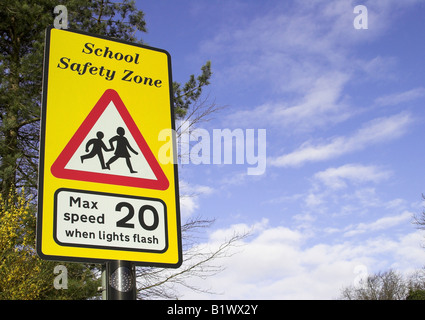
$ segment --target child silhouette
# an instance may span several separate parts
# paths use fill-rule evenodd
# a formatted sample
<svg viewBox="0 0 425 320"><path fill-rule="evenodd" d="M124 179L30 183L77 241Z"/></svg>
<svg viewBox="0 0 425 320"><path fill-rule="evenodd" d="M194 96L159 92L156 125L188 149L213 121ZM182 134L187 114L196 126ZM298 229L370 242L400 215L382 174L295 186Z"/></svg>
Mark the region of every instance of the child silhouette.
<svg viewBox="0 0 425 320"><path fill-rule="evenodd" d="M105 168L110 169L110 165L119 158L126 158L126 163L131 173L136 173L138 172L133 170L130 159L130 153L127 151L129 150L135 154L138 154L130 145L128 141L124 136L125 132L124 128L118 126L117 131L117 135L111 138L109 141L111 149L109 151L114 149L113 142L117 141L116 142L116 146L114 154L108 161Z"/></svg>
<svg viewBox="0 0 425 320"><path fill-rule="evenodd" d="M89 148L92 144L93 145L92 149L89 153L84 155L79 158L81 158L81 162L82 164L85 159L92 158L97 155L99 159L102 169L107 169L104 162L104 158L103 156L102 149L106 151L111 151L114 149L107 149L107 148L102 140L104 136L103 132L99 131L96 134L97 138L90 139L87 143L85 148L86 152L89 152Z"/></svg>

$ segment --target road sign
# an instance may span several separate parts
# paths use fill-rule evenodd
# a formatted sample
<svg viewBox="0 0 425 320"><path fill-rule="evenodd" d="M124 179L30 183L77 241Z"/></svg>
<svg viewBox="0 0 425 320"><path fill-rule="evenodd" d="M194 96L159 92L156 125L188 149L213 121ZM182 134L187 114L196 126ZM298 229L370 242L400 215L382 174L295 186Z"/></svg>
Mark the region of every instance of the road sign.
<svg viewBox="0 0 425 320"><path fill-rule="evenodd" d="M158 153L165 143L157 138L163 129L174 130L172 95L171 63L169 54L163 50L75 31L48 28L46 33L40 149L39 180L39 202L37 226L37 252L44 259L52 260L101 263L112 260L132 261L139 265L177 267L182 263L177 165L172 163L161 163ZM172 140L171 145L171 157L175 157L176 148Z"/></svg>
<svg viewBox="0 0 425 320"><path fill-rule="evenodd" d="M108 89L102 96L51 167L52 174L57 177L83 181L88 181L119 185L141 187L152 189L166 190L169 186L169 182L156 159L116 91ZM105 158L110 151L115 151L107 162ZM105 137L111 137L112 144L107 145ZM125 158L125 165L120 165L119 158Z"/></svg>

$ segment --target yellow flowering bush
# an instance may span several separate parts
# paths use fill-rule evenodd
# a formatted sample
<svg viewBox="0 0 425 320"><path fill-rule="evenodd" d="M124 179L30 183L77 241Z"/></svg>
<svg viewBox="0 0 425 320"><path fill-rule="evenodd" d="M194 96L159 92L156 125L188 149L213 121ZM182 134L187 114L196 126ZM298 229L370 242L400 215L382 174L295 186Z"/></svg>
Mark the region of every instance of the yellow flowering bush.
<svg viewBox="0 0 425 320"><path fill-rule="evenodd" d="M3 199L0 194L0 299L38 299L42 292L48 284L43 279L42 262L37 256L35 250L35 215L30 210L29 204L25 199L23 191L21 194L11 193L7 199Z"/></svg>

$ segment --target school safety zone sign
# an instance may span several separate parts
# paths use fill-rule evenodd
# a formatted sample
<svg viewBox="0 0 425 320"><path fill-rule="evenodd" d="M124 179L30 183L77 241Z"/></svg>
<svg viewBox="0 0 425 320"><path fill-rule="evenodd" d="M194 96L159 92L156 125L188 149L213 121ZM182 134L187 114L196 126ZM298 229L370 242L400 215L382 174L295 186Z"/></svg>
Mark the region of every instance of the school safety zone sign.
<svg viewBox="0 0 425 320"><path fill-rule="evenodd" d="M182 260L177 164L163 163L158 159L158 151L167 143L171 158L176 156L175 141L159 141L159 133L165 129L174 130L174 119L172 97L171 63L169 54L164 50L92 35L76 31L47 28L43 80L42 117L41 122L37 230L37 252L40 257L47 260L102 263L113 260L131 261L143 266L180 267Z"/></svg>

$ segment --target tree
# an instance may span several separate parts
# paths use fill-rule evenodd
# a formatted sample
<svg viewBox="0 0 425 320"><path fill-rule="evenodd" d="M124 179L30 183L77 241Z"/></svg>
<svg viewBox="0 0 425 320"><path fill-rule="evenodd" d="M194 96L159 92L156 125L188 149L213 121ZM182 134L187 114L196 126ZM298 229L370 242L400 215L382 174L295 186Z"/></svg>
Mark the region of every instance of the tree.
<svg viewBox="0 0 425 320"><path fill-rule="evenodd" d="M409 286L408 294L406 298L406 300L425 300L425 269L424 269L416 271L412 274L408 280L408 288Z"/></svg>
<svg viewBox="0 0 425 320"><path fill-rule="evenodd" d="M20 198L10 199L17 196L14 190L25 185L30 192L26 197L35 200L38 162L38 149L42 71L45 30L47 26L53 24L53 9L60 2L51 0L8 0L0 6L0 178L0 193L4 199L2 216L17 215L24 215L26 223L9 227L20 236L14 237L10 234L4 234L5 238L2 244L1 269L1 298L23 298L27 299L50 298L85 298L93 296L96 292L90 291L97 280L91 281L93 268L85 265L66 264L73 279L68 290L59 292L52 287L54 263L40 260L33 251L35 241L22 247L22 243L14 243L13 239L34 239L35 223L30 218L35 218L35 210L31 208L23 209ZM136 31L146 31L143 12L136 8L133 1L124 1L120 3L113 3L109 1L99 1L72 0L63 2L68 8L70 27L136 42ZM84 284L89 290L72 290Z"/></svg>
<svg viewBox="0 0 425 320"><path fill-rule="evenodd" d="M188 279L198 278L203 279L213 276L223 270L222 266L218 264L219 261L234 254L233 249L241 245L241 241L250 234L248 233L235 233L221 243L215 248L208 248L201 246L196 242L197 234L203 232L206 228L210 227L214 220L203 219L198 216L187 221L182 227L183 253L183 260L184 262L180 268L175 270L171 269L155 268L137 268L136 274L138 279L137 290L139 299L151 299L155 298L168 299L179 299L178 287L185 287L197 292L208 293L215 293L206 288L202 288L192 285L187 282Z"/></svg>
<svg viewBox="0 0 425 320"><path fill-rule="evenodd" d="M10 189L24 185L34 188L36 187L41 87L45 29L53 23L53 9L59 2L52 0L11 0L3 3L0 9L0 158L0 173L1 189L3 197L7 197ZM133 1L124 1L120 3L113 3L109 1L95 1L71 0L64 3L67 7L69 14L70 27L95 33L119 38L130 41L136 41L135 31L146 31L143 11L136 9Z"/></svg>
<svg viewBox="0 0 425 320"><path fill-rule="evenodd" d="M421 300L425 298L425 270L419 270L408 276L403 276L398 271L390 270L385 272L381 272L368 276L365 280L361 280L359 284L355 286L354 285L348 286L342 289L340 298L346 300Z"/></svg>
<svg viewBox="0 0 425 320"><path fill-rule="evenodd" d="M19 217L16 224L11 227L14 231L2 240L0 263L0 298L49 299L83 299L99 295L94 290L99 282L99 266L76 264L66 264L70 281L69 289L60 291L54 289L52 285L54 277L53 268L57 263L40 260L34 253L35 210L30 206L36 198L41 89L45 30L47 26L52 24L54 19L53 10L56 5L63 4L67 7L69 28L76 29L129 41L143 43L138 34L146 31L143 11L137 9L133 1L125 0L114 2L107 0L70 0L66 1L50 0L7 0L0 8L0 193L5 200L0 217L7 217L11 214ZM166 269L138 268L140 296L176 297L168 291L173 283L185 284L184 279L189 276L207 276L219 271L222 267L214 266L209 262L215 259L226 256L229 248L236 244L245 235L235 235L211 251L201 250L185 236L185 262L181 269L174 272ZM197 123L216 110L215 104L209 104L206 99L201 98L204 87L208 85L211 75L211 64L209 61L202 67L200 76L191 75L185 84L173 83L176 118L190 118L192 124ZM182 227L185 235L210 226L212 221L198 218L187 221ZM29 194L20 196L14 191L25 185Z"/></svg>
<svg viewBox="0 0 425 320"><path fill-rule="evenodd" d="M425 300L425 268L412 273L408 276L402 276L399 272L392 270L371 275L364 279L357 285L353 285L342 288L340 298L347 300ZM422 213L414 217L413 223L417 225L419 229L425 230L425 211L422 211ZM422 195L423 200L425 200L425 196Z"/></svg>
<svg viewBox="0 0 425 320"><path fill-rule="evenodd" d="M45 285L41 271L41 266L42 262L37 258L31 244L35 237L34 233L35 217L30 212L28 204L27 205L23 196L17 197L17 204L13 203L15 197L11 195L8 199L3 200L0 194L0 299L33 299L38 298L45 289Z"/></svg>
<svg viewBox="0 0 425 320"><path fill-rule="evenodd" d="M416 289L418 290L410 290L408 296L407 295L406 300L425 300L425 290L421 289Z"/></svg>
<svg viewBox="0 0 425 320"><path fill-rule="evenodd" d="M10 188L21 182L24 176L28 179L35 181L37 171L36 167L37 133L37 125L39 118L39 108L40 104L42 51L43 35L42 31L49 22L50 18L50 11L54 1L46 1L40 2L36 5L29 5L28 1L16 1L3 2L0 12L0 107L0 173L1 187L3 198L7 198Z"/></svg>
<svg viewBox="0 0 425 320"><path fill-rule="evenodd" d="M202 92L203 87L210 84L209 80L212 74L211 69L211 62L207 61L205 65L201 67L202 74L195 79L195 77L192 73L188 82L184 86L181 90L181 86L178 82L174 82L173 85L174 98L175 112L177 118L183 118L186 114L190 106L194 103L198 102ZM193 110L199 109L197 106Z"/></svg>
<svg viewBox="0 0 425 320"><path fill-rule="evenodd" d="M137 9L133 1L127 0L120 2L113 2L109 0L70 0L66 1L48 0L7 0L0 8L0 168L0 186L3 197L7 197L11 188L23 186L29 187L35 193L37 183L38 151L42 70L45 30L47 26L53 24L53 8L61 2L67 7L69 27L80 30L133 42L144 43L138 36L138 32L146 32L144 16L143 11ZM190 105L200 97L204 86L208 85L211 74L211 65L208 61L202 68L202 73L197 77L191 75L188 82L182 86L178 82L173 83L175 106L175 112L178 117L183 117Z"/></svg>
<svg viewBox="0 0 425 320"><path fill-rule="evenodd" d="M416 224L418 229L425 230L425 211L424 209L420 215L415 215L413 220L413 224ZM423 193L422 195L422 199L424 202L425 198L425 196Z"/></svg>
<svg viewBox="0 0 425 320"><path fill-rule="evenodd" d="M68 275L71 280L67 290L58 291L52 286L55 275L53 271L54 267L58 263L45 261L38 258L35 251L35 226L36 220L32 206L25 198L25 193L20 194L11 194L4 200L0 194L0 300L23 299L84 299L96 295L100 281L94 277L93 268L80 264L66 264Z"/></svg>
<svg viewBox="0 0 425 320"><path fill-rule="evenodd" d="M395 271L390 270L385 272L381 272L368 276L365 280L361 280L357 286L351 286L344 288L341 292L342 298L348 300L405 300L407 289L406 283L401 275Z"/></svg>

